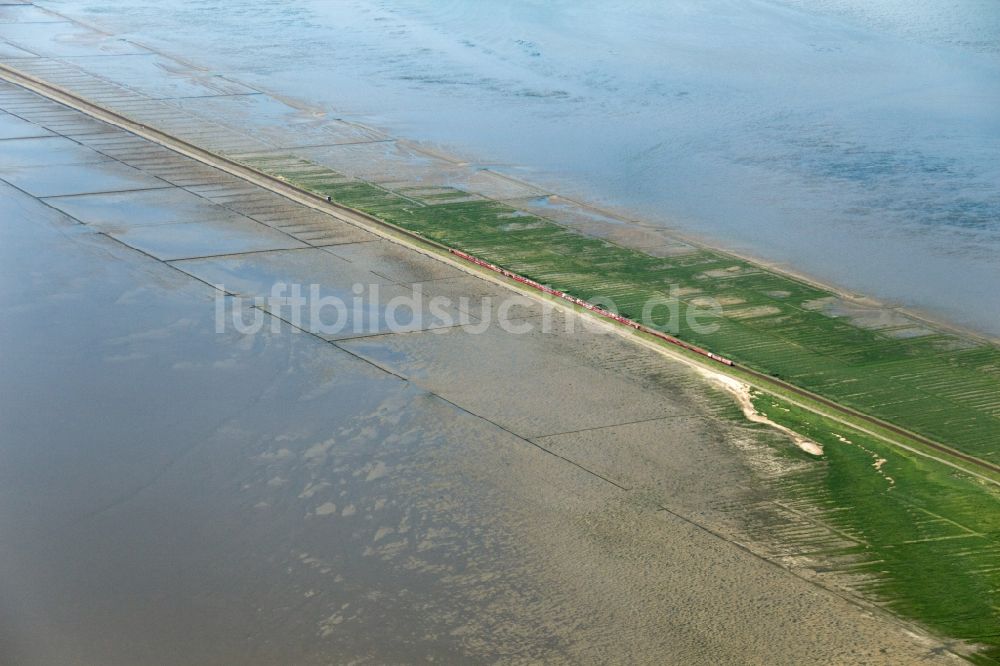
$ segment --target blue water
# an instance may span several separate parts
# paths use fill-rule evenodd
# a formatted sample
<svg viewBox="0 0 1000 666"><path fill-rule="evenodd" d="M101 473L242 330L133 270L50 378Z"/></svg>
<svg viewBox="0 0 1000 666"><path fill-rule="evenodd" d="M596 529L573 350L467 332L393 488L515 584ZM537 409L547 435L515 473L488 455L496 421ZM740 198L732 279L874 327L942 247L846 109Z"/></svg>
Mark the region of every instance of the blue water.
<svg viewBox="0 0 1000 666"><path fill-rule="evenodd" d="M996 0L669 0L608 3L583 0L438 0L298 0L172 0L152 6L141 0L45 0L39 4L74 15L261 87L447 150L597 203L632 211L635 215L786 266L829 282L1000 335L1000 3Z"/></svg>

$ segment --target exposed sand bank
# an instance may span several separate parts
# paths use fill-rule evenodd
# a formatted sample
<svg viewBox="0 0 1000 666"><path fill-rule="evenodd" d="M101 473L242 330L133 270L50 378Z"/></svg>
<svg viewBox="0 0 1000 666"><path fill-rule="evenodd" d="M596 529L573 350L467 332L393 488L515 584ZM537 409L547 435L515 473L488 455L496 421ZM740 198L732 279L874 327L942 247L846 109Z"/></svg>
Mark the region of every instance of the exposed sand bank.
<svg viewBox="0 0 1000 666"><path fill-rule="evenodd" d="M746 418L752 422L764 424L788 435L797 446L804 451L816 456L824 455L822 446L803 437L798 433L771 420L756 410L752 398L751 387L735 378L699 366L695 366L700 374L712 382L721 386L733 395L739 404Z"/></svg>

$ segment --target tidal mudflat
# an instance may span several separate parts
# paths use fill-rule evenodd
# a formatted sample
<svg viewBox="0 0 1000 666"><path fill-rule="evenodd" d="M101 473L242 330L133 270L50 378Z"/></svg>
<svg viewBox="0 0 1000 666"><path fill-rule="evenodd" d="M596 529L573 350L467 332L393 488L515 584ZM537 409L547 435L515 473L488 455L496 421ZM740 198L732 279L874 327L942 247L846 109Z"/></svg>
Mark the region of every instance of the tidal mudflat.
<svg viewBox="0 0 1000 666"><path fill-rule="evenodd" d="M810 438L807 454L784 432L746 421L733 398L700 375L631 341L564 324L584 320L523 296L514 310L516 324L556 319L553 329L515 335L489 321L509 289L218 170L15 87L0 88L0 142L8 280L27 284L5 295L18 318L5 322L4 421L12 424L5 514L12 537L3 558L11 590L4 618L4 650L29 663L156 663L366 660L716 661L890 663L965 657L996 662L995 496L988 479L966 474L770 397L739 391L772 421ZM133 119L322 195L587 297L609 295L629 315L670 282L686 305L722 304L721 330L697 342L932 435L989 460L996 426L995 345L883 306L826 289L579 204L532 185L267 95L242 83L69 21L28 21L27 6L3 12L3 62ZM363 301L336 333L268 304L265 296L287 283L318 285L318 297L350 300L357 284L377 287L385 297L451 298L448 325L418 319L394 329L383 300ZM217 324L222 311L267 323L252 333Z"/></svg>
<svg viewBox="0 0 1000 666"><path fill-rule="evenodd" d="M0 649L9 662L27 664L327 663L344 661L581 660L694 663L726 661L877 663L954 660L941 641L768 558L765 538L747 539L747 514L766 511L773 498L758 463L774 458L767 439L776 437L731 415L731 402L690 370L615 336L579 331L513 337L500 331L382 334L329 342L280 320L252 335L215 328L218 291L201 279L225 269L248 294L285 270L332 285L358 276L329 270L353 258L351 271L384 270L369 279L404 285L409 278L481 295L496 286L428 266L424 255L365 254L371 239L325 247L261 249L283 224L308 220L315 238L338 237L339 220L262 196L258 220L205 197L207 209L184 207L180 193L240 191L242 204L255 198L252 186L107 127L104 146L126 146L145 174L187 183L164 190L131 189L138 203L162 208L160 227L204 228L205 249L229 237L229 258L208 258L189 233L186 259L162 257L115 226L103 229L95 205L65 213L56 204L83 196L103 197L101 171L117 160L83 145L74 160L94 171L68 187L95 191L45 198L2 184L3 318L0 327L4 467L0 487ZM4 105L45 110L55 124L71 122L70 111L10 86L2 87ZM22 149L20 161L44 161ZM221 215L231 226L204 225Z"/></svg>

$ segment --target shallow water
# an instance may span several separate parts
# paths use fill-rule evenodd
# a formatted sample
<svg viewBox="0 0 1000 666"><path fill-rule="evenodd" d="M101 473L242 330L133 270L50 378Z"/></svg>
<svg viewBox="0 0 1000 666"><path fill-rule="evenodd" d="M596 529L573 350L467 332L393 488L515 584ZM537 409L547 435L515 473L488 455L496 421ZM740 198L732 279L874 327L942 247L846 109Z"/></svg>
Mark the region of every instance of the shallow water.
<svg viewBox="0 0 1000 666"><path fill-rule="evenodd" d="M498 298L502 288L269 193L0 81L0 107L67 133L58 137L21 125L0 144L0 285L0 424L0 662L23 664L295 664L496 661L729 663L739 661L910 663L951 659L941 643L812 583L800 543L782 535L808 535L807 553L838 552L851 545L837 532L778 505L773 481L822 462L787 456L791 445L775 432L741 426L728 399L714 394L687 368L618 336L598 335L563 313L549 332L504 333L497 325L356 335L329 345L320 330L268 302L273 317L253 333L235 325L251 313L245 297L266 295L277 282L324 285L326 295L347 292L351 282L426 289L425 294ZM323 246L287 250L278 228ZM524 314L538 318L537 301Z"/></svg>
<svg viewBox="0 0 1000 666"><path fill-rule="evenodd" d="M464 0L420 4L412 0L274 3L261 0L149 3L132 0L52 0L41 4L80 17L271 91L319 105L340 115L432 144L585 199L616 207L858 291L914 307L1000 335L1000 167L1000 6L984 0L877 1L728 0L612 3L527 1L487 4Z"/></svg>
<svg viewBox="0 0 1000 666"><path fill-rule="evenodd" d="M224 277L240 294L265 293L274 279L291 278L337 288L369 269L389 270L396 279L418 279L471 293L470 277L440 278L428 257L348 247L255 251L224 259L163 262L125 230L201 229L205 250L187 235L191 252L204 256L225 236L244 243L256 220L223 218L163 190L129 190L135 202L100 191L118 183L109 161L80 163L92 172L83 178L64 172L65 190L85 190L104 206L72 206L81 195L37 198L4 182L16 167L0 167L0 284L0 349L0 648L0 662L23 664L253 664L647 661L657 654L685 664L784 657L839 662L848 652L872 663L914 662L932 646L885 617L873 616L745 550L745 510L769 495L732 443L759 449L758 436L716 415L702 385L683 367L616 337L585 334L511 336L491 328L482 335L418 333L365 336L333 346L275 319L254 334L219 326L217 292L198 278ZM174 207L189 222L104 226L102 210ZM31 138L0 142L34 142L34 163L66 157ZM739 536L740 547L716 535L721 528Z"/></svg>

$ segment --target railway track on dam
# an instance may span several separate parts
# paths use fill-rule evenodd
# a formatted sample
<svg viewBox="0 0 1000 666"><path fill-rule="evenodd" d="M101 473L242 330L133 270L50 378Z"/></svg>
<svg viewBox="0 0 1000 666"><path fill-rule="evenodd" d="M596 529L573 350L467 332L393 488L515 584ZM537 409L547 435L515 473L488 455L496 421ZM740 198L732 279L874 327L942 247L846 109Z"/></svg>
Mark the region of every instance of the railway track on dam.
<svg viewBox="0 0 1000 666"><path fill-rule="evenodd" d="M776 387L822 405L838 413L889 431L896 435L918 442L934 450L990 471L1000 473L1000 466L964 453L888 422L843 405L768 374L737 363L728 358L592 304L561 291L557 290L453 248L447 248L450 253L484 269L494 272L534 290L569 302L597 316L617 323L681 348L716 364L739 371L754 378L759 388L767 390L766 386Z"/></svg>
<svg viewBox="0 0 1000 666"><path fill-rule="evenodd" d="M740 364L718 353L697 346L598 307L564 292L553 289L459 250L291 184L282 179L201 147L90 101L65 89L0 63L0 78L205 164L391 240L404 243L413 249L449 262L479 276L492 275L494 281L527 293L557 301L576 311L585 311L616 326L619 331L643 334L656 340L659 348L677 355L692 363L696 362L750 383L756 388L781 397L794 396L798 405L822 416L829 417L919 455L932 458L991 483L1000 484L1000 465L959 451L947 445L829 399L771 375ZM970 467L986 472L990 475L977 474Z"/></svg>

